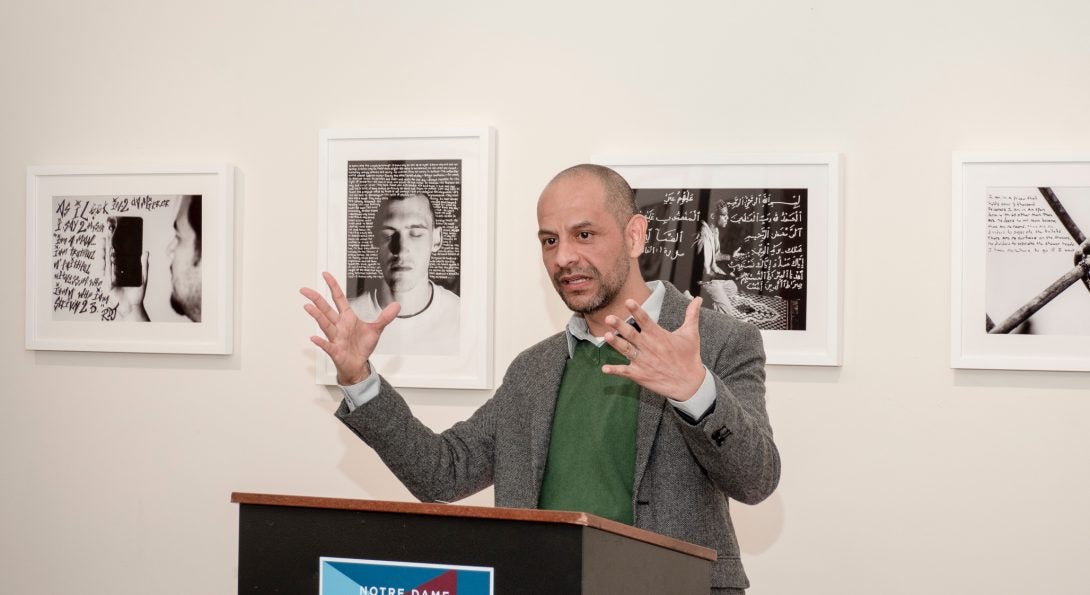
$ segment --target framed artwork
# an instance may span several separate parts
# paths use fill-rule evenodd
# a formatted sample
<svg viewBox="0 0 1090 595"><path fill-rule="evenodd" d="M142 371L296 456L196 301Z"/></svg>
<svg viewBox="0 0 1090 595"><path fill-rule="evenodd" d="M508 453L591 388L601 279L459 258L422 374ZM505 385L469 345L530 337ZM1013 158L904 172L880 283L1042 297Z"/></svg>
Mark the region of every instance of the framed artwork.
<svg viewBox="0 0 1090 595"><path fill-rule="evenodd" d="M1090 229L1090 153L1038 154L954 153L953 162L953 209L952 226L951 367L960 368L1090 371L1090 244L1085 233Z"/></svg>
<svg viewBox="0 0 1090 595"><path fill-rule="evenodd" d="M704 306L753 323L761 329L769 364L837 366L841 364L840 177L839 154L778 155L735 155L661 158L595 157L595 162L616 169L635 190L638 207L649 221L647 240L640 264L645 279L668 280L682 291L703 298Z"/></svg>
<svg viewBox="0 0 1090 595"><path fill-rule="evenodd" d="M27 177L26 348L44 350L227 354L232 353L234 253L234 169L226 164L175 167L29 167Z"/></svg>
<svg viewBox="0 0 1090 595"><path fill-rule="evenodd" d="M385 329L370 362L394 387L487 389L493 386L493 236L495 131L486 128L459 130L323 130L320 134L319 177L319 271L329 271L340 283L353 309L364 320L373 320L384 307L395 300L401 307L398 317ZM324 352L317 350L317 382L335 385L335 369Z"/></svg>

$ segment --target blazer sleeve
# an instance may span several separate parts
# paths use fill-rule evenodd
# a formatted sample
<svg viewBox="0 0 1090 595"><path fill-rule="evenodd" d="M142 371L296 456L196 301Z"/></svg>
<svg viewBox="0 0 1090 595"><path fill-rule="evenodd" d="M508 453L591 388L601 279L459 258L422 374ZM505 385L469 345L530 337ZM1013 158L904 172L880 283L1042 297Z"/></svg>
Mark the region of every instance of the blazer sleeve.
<svg viewBox="0 0 1090 595"><path fill-rule="evenodd" d="M378 396L351 412L343 401L336 415L348 428L377 452L383 461L416 498L424 502L439 501L449 502L462 499L487 487L493 483L496 401L499 393L480 408L469 418L440 433L434 432L415 417L405 401L386 380L382 379Z"/></svg>
<svg viewBox="0 0 1090 595"><path fill-rule="evenodd" d="M732 320L725 324L711 320L707 325L701 320L702 359L714 376L716 396L712 410L696 424L675 410L673 414L696 460L716 486L732 499L749 504L755 504L767 498L777 486L780 474L780 456L774 443L765 400L765 355L759 330L753 325Z"/></svg>

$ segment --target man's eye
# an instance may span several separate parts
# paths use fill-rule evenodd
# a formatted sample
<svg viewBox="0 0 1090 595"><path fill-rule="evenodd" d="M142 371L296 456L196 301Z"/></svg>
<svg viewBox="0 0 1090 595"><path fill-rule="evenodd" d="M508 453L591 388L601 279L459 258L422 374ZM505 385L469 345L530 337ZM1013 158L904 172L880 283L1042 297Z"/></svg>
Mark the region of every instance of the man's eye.
<svg viewBox="0 0 1090 595"><path fill-rule="evenodd" d="M541 242L543 246L552 246L556 244L556 238L545 238L541 240Z"/></svg>
<svg viewBox="0 0 1090 595"><path fill-rule="evenodd" d="M410 231L409 235L413 238L420 238L424 236L425 232L422 230L420 230L415 229Z"/></svg>
<svg viewBox="0 0 1090 595"><path fill-rule="evenodd" d="M582 240L587 240L591 238L592 237L592 233L587 231L583 231L579 232L578 237Z"/></svg>

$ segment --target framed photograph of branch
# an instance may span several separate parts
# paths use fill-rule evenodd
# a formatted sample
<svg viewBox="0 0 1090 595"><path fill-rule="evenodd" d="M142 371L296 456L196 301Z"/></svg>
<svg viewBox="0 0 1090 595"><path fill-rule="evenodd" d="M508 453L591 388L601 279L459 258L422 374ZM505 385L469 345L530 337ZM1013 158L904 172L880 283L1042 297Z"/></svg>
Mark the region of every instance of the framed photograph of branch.
<svg viewBox="0 0 1090 595"><path fill-rule="evenodd" d="M634 189L638 206L649 222L647 241L640 265L646 279L668 280L682 291L704 299L704 306L755 324L761 329L769 364L838 366L841 362L840 159L838 154L771 154L659 158L595 157L595 162L616 169Z"/></svg>
<svg viewBox="0 0 1090 595"><path fill-rule="evenodd" d="M1090 153L1040 154L954 153L953 174L951 341L951 367L958 368L1090 371L1090 243L1086 235L1090 230Z"/></svg>
<svg viewBox="0 0 1090 595"><path fill-rule="evenodd" d="M338 279L352 307L362 320L373 320L387 304L398 301L402 310L384 332L370 362L393 386L404 387L485 389L493 387L493 290L494 132L493 128L457 130L323 130L320 134L319 177L319 271L328 271ZM335 385L335 370L324 352L316 350L317 382Z"/></svg>
<svg viewBox="0 0 1090 595"><path fill-rule="evenodd" d="M220 164L176 167L28 167L27 178L26 348L48 350L227 354L232 352L234 255L234 168Z"/></svg>

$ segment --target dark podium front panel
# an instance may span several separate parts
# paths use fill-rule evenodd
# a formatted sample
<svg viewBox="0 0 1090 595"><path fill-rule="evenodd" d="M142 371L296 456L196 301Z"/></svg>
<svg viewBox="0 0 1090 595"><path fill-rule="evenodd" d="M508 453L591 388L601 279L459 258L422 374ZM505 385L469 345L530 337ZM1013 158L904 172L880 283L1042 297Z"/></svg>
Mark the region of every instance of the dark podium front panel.
<svg viewBox="0 0 1090 595"><path fill-rule="evenodd" d="M687 594L708 594L713 551L582 513L314 498L236 494L231 499L240 504L239 563L239 593L318 594L320 558L325 557L484 567L494 568L494 592L498 594Z"/></svg>

